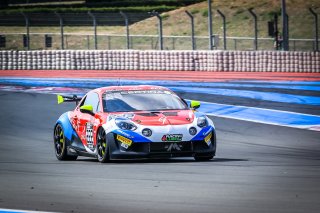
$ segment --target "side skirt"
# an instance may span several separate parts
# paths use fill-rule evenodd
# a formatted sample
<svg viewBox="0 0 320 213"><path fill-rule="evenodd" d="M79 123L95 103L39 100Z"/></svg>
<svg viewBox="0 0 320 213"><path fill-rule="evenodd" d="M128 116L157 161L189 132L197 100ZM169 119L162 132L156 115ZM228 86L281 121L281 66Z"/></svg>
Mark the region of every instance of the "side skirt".
<svg viewBox="0 0 320 213"><path fill-rule="evenodd" d="M68 145L67 151L68 149L68 154L73 155L83 156L88 157L92 157L96 158L97 156L95 154L91 154L85 151L81 150L80 151L77 147L69 146Z"/></svg>

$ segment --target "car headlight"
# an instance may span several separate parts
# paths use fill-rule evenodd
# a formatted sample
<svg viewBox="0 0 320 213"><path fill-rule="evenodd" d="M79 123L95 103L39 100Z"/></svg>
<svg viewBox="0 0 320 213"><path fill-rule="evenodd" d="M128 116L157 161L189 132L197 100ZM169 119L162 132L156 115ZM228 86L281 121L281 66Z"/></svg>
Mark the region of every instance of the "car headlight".
<svg viewBox="0 0 320 213"><path fill-rule="evenodd" d="M122 120L115 120L116 125L121 129L125 130L129 130L133 131L137 129L137 127L132 123L128 121Z"/></svg>
<svg viewBox="0 0 320 213"><path fill-rule="evenodd" d="M199 117L197 121L197 125L201 128L208 126L208 122L206 118L203 116L201 117Z"/></svg>

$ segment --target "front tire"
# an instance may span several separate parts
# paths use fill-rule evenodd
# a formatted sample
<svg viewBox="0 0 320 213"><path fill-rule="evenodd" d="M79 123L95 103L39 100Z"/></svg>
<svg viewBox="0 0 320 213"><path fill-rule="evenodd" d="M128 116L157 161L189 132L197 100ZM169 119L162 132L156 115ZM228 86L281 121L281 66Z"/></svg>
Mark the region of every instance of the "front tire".
<svg viewBox="0 0 320 213"><path fill-rule="evenodd" d="M76 160L78 156L72 156L68 155L67 150L66 141L63 128L62 127L59 123L55 128L54 131L54 139L55 155L57 158L57 159L62 161L67 160Z"/></svg>
<svg viewBox="0 0 320 213"><path fill-rule="evenodd" d="M103 128L99 128L97 136L97 158L99 162L104 163L108 162L110 160L109 149L107 142L106 134Z"/></svg>

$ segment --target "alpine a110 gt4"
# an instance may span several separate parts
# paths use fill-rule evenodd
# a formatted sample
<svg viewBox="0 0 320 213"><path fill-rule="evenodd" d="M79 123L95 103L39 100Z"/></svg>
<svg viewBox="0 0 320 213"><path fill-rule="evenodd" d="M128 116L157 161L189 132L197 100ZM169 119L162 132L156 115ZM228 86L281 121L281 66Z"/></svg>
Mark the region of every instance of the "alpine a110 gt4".
<svg viewBox="0 0 320 213"><path fill-rule="evenodd" d="M186 101L170 90L166 88L158 86L118 86L98 88L89 92L82 98L78 98L77 96L69 97L58 95L58 103L67 102L76 102L76 108L72 111L67 112L61 115L54 127L54 146L57 159L62 160L76 160L78 156L96 157L100 162L106 162L113 159L161 158L178 157L193 157L197 160L210 160L215 156L216 150L216 134L213 122L204 114L196 110L200 107L200 102L196 101L190 101L189 107Z"/></svg>

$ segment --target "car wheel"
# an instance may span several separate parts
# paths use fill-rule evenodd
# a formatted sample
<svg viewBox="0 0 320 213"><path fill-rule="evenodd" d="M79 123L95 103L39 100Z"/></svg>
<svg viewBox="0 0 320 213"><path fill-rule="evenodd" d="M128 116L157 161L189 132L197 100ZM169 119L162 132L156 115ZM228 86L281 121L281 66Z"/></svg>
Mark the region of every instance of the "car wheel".
<svg viewBox="0 0 320 213"><path fill-rule="evenodd" d="M63 129L61 125L59 124L55 126L54 133L54 142L55 154L58 160L76 160L78 156L71 156L67 154L67 149L65 137Z"/></svg>
<svg viewBox="0 0 320 213"><path fill-rule="evenodd" d="M101 128L98 130L97 139L97 157L99 162L104 163L110 160L109 153L109 148L107 144L106 134L103 128Z"/></svg>
<svg viewBox="0 0 320 213"><path fill-rule="evenodd" d="M193 158L197 161L208 161L214 158L213 157L212 155L210 156L196 156Z"/></svg>

